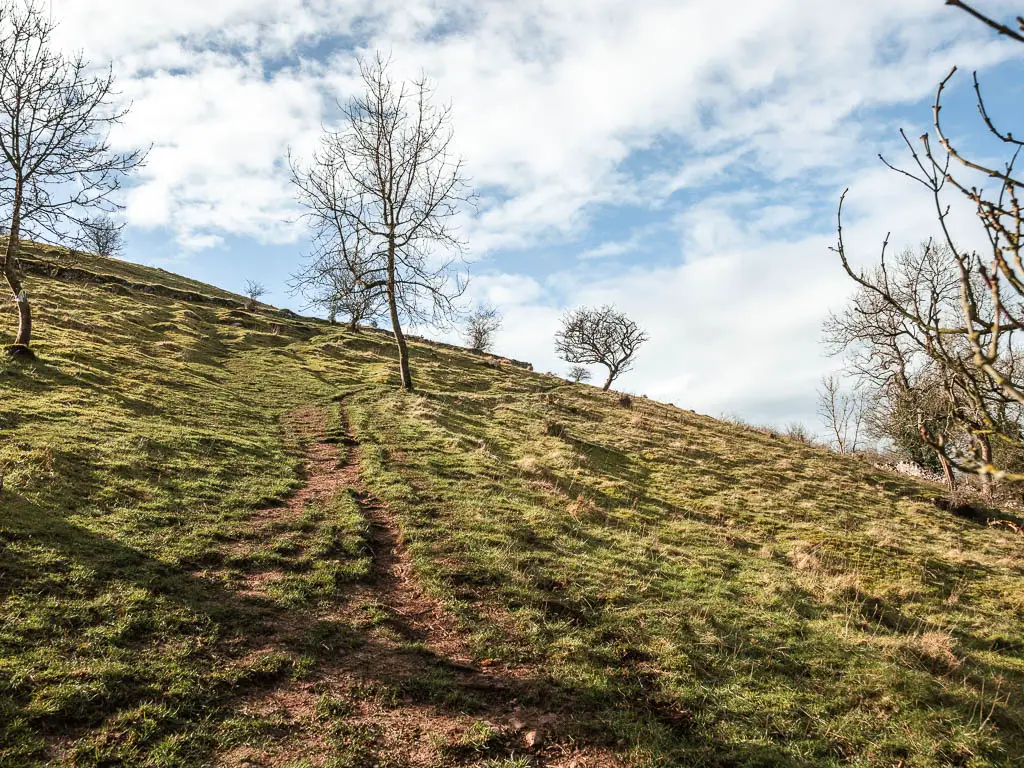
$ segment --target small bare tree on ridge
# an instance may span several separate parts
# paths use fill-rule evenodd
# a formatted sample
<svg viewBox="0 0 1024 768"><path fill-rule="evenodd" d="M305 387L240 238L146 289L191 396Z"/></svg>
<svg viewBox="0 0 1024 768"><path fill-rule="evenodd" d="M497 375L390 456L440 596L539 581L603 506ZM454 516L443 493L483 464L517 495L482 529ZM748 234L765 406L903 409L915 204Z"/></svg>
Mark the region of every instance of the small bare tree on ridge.
<svg viewBox="0 0 1024 768"><path fill-rule="evenodd" d="M565 362L580 364L602 364L608 369L608 376L602 387L604 391L608 390L615 379L632 367L637 350L649 337L634 321L610 305L597 308L583 307L566 313L562 318L560 328L555 335L555 350Z"/></svg>

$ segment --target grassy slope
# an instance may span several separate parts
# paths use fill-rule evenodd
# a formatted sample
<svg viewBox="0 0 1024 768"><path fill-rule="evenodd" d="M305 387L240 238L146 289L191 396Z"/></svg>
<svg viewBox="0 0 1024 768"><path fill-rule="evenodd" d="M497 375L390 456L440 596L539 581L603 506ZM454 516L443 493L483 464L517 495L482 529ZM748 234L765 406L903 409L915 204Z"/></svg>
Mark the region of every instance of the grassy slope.
<svg viewBox="0 0 1024 768"><path fill-rule="evenodd" d="M396 390L391 345L379 334L350 335L320 323L30 277L38 314L37 364L0 363L0 601L0 765L205 765L216 750L280 735L281 722L239 713L238 701L252 691L315 675L317 667L361 642L359 625L313 622L292 631L274 654L252 654L261 632L312 604L341 600L366 571L365 526L344 495L282 530L275 546L244 556L234 554L253 512L297 487L301 436L288 427L287 413L310 402L334 409L342 393L363 446L365 482L397 513L421 580L458 615L479 659L529 673L537 700L576 713L563 738L613 749L634 765L1024 765L1024 541L1017 535L949 517L927 502L934 489L807 447L641 399L628 409L596 390L418 343L412 348L421 391L413 396ZM259 600L239 593L242 574L267 561L286 567L289 577ZM170 285L173 276L115 262L82 260L85 269ZM330 746L336 765L377 764L349 750L350 739ZM321 713L329 730L344 732L343 707ZM501 765L498 754L479 753L479 765ZM229 297L208 287L182 282L181 288ZM432 688L420 686L415 694L429 707Z"/></svg>

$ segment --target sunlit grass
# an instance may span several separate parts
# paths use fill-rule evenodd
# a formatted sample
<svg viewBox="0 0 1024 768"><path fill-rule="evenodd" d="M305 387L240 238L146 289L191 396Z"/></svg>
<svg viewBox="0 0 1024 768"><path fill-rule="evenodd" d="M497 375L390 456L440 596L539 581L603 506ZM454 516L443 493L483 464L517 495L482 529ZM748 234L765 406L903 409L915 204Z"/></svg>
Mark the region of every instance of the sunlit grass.
<svg viewBox="0 0 1024 768"><path fill-rule="evenodd" d="M241 715L238 700L282 681L315 679L318 666L364 641L361 626L303 620L310 606L344 602L349 586L367 578L366 524L347 492L254 541L251 516L298 488L302 436L289 432L285 415L299 406L347 407L362 444L364 479L397 515L423 585L453 609L478 659L523 670L533 682L531 704L573 712L560 737L611 751L636 765L800 765L945 766L1019 765L1024 749L1024 539L940 512L930 501L939 491L854 460L640 398L624 409L614 395L442 348L412 346L419 393L399 392L391 344L383 333L350 334L317 321L30 276L37 317L36 363L0 362L0 600L0 765L203 765L235 744L271 744L284 727L272 716ZM324 698L316 716L329 723L336 764L371 765L382 733L348 720L359 690L344 698ZM463 695L452 680L430 669L418 679L373 682L380 707L406 702L458 708ZM457 744L437 747L439 764L532 765L522 756L487 751L505 744L503 733L481 719ZM78 257L77 266L225 298L229 295L144 268ZM266 569L284 574L260 597L238 591L243 575ZM14 326L6 306L0 322Z"/></svg>

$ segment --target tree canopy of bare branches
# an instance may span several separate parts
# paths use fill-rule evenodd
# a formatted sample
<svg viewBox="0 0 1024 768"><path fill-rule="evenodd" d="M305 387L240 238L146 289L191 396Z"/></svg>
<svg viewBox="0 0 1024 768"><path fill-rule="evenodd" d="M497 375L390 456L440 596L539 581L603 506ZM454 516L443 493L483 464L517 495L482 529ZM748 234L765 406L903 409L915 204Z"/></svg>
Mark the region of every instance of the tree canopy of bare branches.
<svg viewBox="0 0 1024 768"><path fill-rule="evenodd" d="M254 311L257 306L258 300L268 292L267 288L262 283L251 280L247 280L243 293L247 297L246 308L249 311Z"/></svg>
<svg viewBox="0 0 1024 768"><path fill-rule="evenodd" d="M366 289L354 279L354 274L346 270L337 270L331 273L330 288L325 297L327 309L334 323L338 314L347 318L349 329L356 332L360 324L378 319L386 312L386 303L381 293Z"/></svg>
<svg viewBox="0 0 1024 768"><path fill-rule="evenodd" d="M929 446L952 489L954 457L970 455L989 465L993 457L992 438L1001 433L1011 435L1021 410L973 365L971 348L963 333L945 333L959 322L960 284L955 254L948 246L929 241L882 261L873 271L857 273L858 288L845 311L828 319L824 332L835 353L846 352L849 372L868 394L867 424L872 435L890 440L915 462L929 467L932 462L920 448Z"/></svg>
<svg viewBox="0 0 1024 768"><path fill-rule="evenodd" d="M480 305L467 319L465 334L467 346L470 350L477 352L488 352L493 350L494 344L494 337L502 325L503 319L498 309L490 305Z"/></svg>
<svg viewBox="0 0 1024 768"><path fill-rule="evenodd" d="M574 383L580 383L588 381L593 377L589 369L582 365L575 365L570 367L568 374L569 379Z"/></svg>
<svg viewBox="0 0 1024 768"><path fill-rule="evenodd" d="M818 391L818 411L830 432L836 448L840 454L844 454L856 452L861 433L863 415L859 398L855 395L844 391L838 377L830 375L823 377L821 387Z"/></svg>
<svg viewBox="0 0 1024 768"><path fill-rule="evenodd" d="M124 226L118 224L109 216L104 214L84 221L83 226L82 239L86 247L93 253L106 257L114 257L119 255L123 245L121 232Z"/></svg>
<svg viewBox="0 0 1024 768"><path fill-rule="evenodd" d="M293 276L291 283L292 289L306 298L310 306L318 307L327 312L329 321L333 324L337 322L339 316L345 317L350 331L358 331L360 324L376 321L387 313L387 304L385 294L382 290L366 288L360 281L362 266L359 255L354 253L351 257L354 269L346 260L324 256L312 260Z"/></svg>
<svg viewBox="0 0 1024 768"><path fill-rule="evenodd" d="M28 295L24 288L18 263L19 245L23 237L52 242L78 238L90 212L115 209L114 193L119 189L121 176L139 165L145 157L141 151L122 153L112 151L108 139L109 129L126 114L114 105L112 70L94 75L80 53L68 56L52 48L55 23L35 1L4 0L0 5L0 206L9 223L7 240L0 265L18 308L19 324L13 349L26 350L31 341L32 313Z"/></svg>
<svg viewBox="0 0 1024 768"><path fill-rule="evenodd" d="M888 237L882 245L879 271L868 275L851 267L843 237L843 198L839 204L837 253L846 272L858 284L862 300L878 317L899 328L900 340L910 339L928 360L929 371L918 365L916 375L928 375L944 393L943 418L929 420L920 414L919 434L955 468L989 477L1024 479L1024 475L993 459L1001 452L1018 455L1021 444L1020 412L1024 404L1024 373L1020 361L1019 335L1024 326L1024 221L1019 195L1024 179L1017 167L1024 142L992 119L976 72L972 80L980 117L996 145L1005 149L1005 160L995 163L969 155L954 142L943 121L943 96L957 72L955 67L939 84L933 106L934 133L924 133L917 144L901 132L911 160L905 169L881 158L891 170L921 185L933 202L940 237L931 250L948 260L948 268L911 283L938 293L917 296L887 278ZM950 216L955 202L967 205L976 215L986 246L981 252L961 247L952 234ZM1017 17L1019 31L985 15L961 0L946 1L1017 43L1024 43L1024 18ZM938 267L922 262L926 271Z"/></svg>
<svg viewBox="0 0 1024 768"><path fill-rule="evenodd" d="M454 220L461 207L470 200L461 160L451 154L452 133L450 108L434 106L431 87L425 76L411 82L396 82L389 73L389 61L380 56L359 62L364 92L342 107L344 124L340 130L325 132L308 166L291 159L292 177L313 232L314 247L308 268L294 277L298 287L325 274L347 273L345 280L368 298L383 297L398 349L402 387L412 390L413 383L402 322L448 323L459 312L455 302L466 286L457 268L465 246L456 233Z"/></svg>
<svg viewBox="0 0 1024 768"><path fill-rule="evenodd" d="M648 338L645 332L631 319L611 306L606 305L599 308L580 308L566 313L561 320L561 326L555 337L555 349L562 359L570 363L604 365L608 370L608 376L601 389L607 391L618 376L631 369L637 350Z"/></svg>

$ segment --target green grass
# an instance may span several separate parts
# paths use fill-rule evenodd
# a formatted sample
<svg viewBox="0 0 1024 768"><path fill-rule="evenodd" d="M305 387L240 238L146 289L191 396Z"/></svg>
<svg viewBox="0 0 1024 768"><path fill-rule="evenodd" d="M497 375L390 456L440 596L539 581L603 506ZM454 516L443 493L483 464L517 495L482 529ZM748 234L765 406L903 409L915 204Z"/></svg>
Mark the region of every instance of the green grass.
<svg viewBox="0 0 1024 768"><path fill-rule="evenodd" d="M286 414L309 403L328 409L340 425L340 396L362 445L364 480L398 517L421 584L452 610L477 659L521 671L524 706L568 712L546 738L614 754L635 766L1024 766L1024 538L942 513L930 502L939 490L824 451L639 398L624 409L615 396L445 348L412 345L417 394L398 391L392 345L381 333L350 334L316 321L30 276L37 315L37 363L0 362L0 696L0 764L201 766L237 745L274 744L293 727L273 713L242 714L238 704L290 681L314 681L332 659L363 647L386 628L367 609L322 618L368 583L367 524L347 490L255 541L251 516L298 488L302 437L289 429ZM314 707L334 765L401 765L382 728L355 717L360 706L464 712L469 719L458 740L435 739L438 765L539 765L444 668L426 665L418 675L367 681L344 693L323 693ZM143 267L77 256L76 267L224 298L231 295ZM285 575L258 598L239 590L247 575L271 568ZM5 306L3 328L15 322Z"/></svg>
<svg viewBox="0 0 1024 768"><path fill-rule="evenodd" d="M479 655L537 664L567 697L588 703L604 735L643 764L810 765L1000 765L1019 764L1024 750L1020 696L1024 686L1024 541L938 513L924 488L860 463L641 399L629 410L594 390L534 378L496 381L490 391L379 394L359 399L357 425L376 450L370 454L371 482L401 510L423 575L474 629Z"/></svg>

